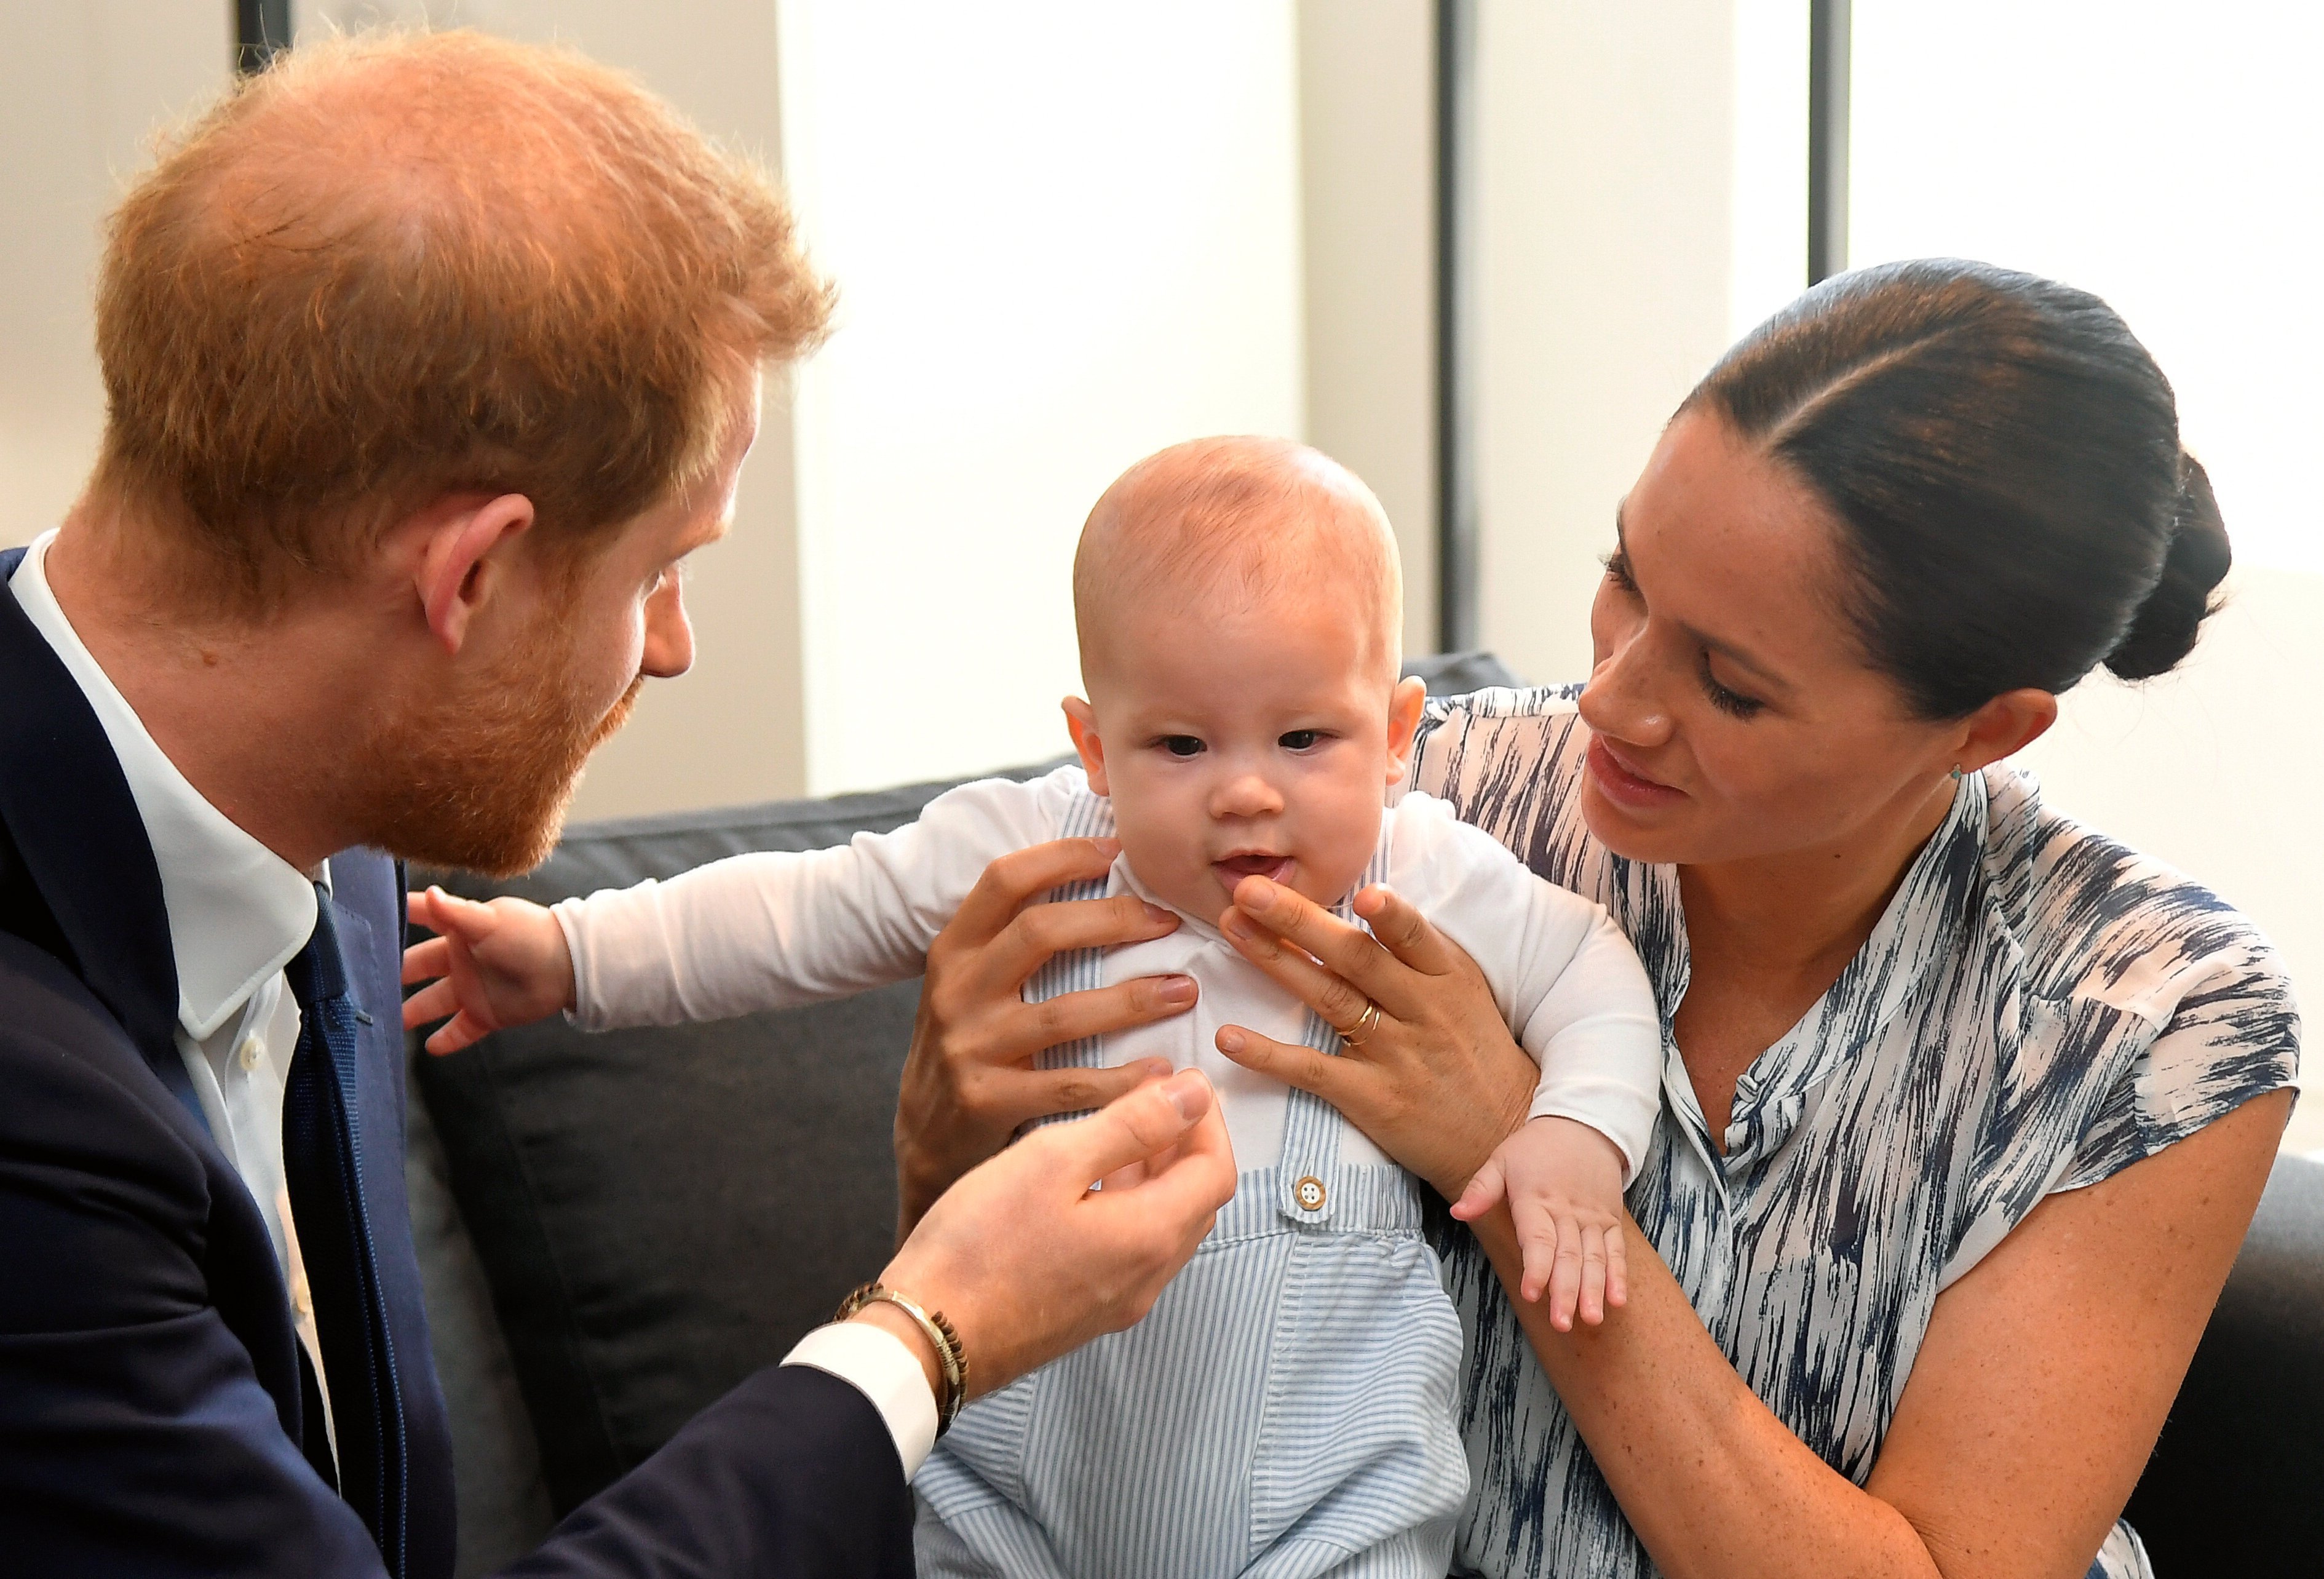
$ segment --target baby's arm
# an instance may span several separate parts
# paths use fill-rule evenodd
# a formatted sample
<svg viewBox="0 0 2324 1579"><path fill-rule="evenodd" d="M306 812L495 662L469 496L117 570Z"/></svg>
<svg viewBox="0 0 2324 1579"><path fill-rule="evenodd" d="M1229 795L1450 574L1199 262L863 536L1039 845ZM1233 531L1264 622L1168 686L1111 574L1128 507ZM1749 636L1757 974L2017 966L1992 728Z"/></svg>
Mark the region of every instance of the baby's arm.
<svg viewBox="0 0 2324 1579"><path fill-rule="evenodd" d="M1489 836L1452 820L1440 803L1409 796L1397 811L1399 856L1409 851L1415 869L1406 894L1478 962L1520 1042L1543 1066L1529 1119L1464 1192L1457 1214L1472 1218L1506 1196L1525 1251L1524 1297L1551 1292L1553 1320L1566 1326L1577 1305L1586 1322L1624 1299L1619 1233L1622 1192L1643 1159L1659 1112L1663 1056L1660 1020L1652 989L1633 948L1600 907L1538 878Z"/></svg>
<svg viewBox="0 0 2324 1579"><path fill-rule="evenodd" d="M1586 1325L1599 1325L1606 1309L1627 1303L1627 1270L1621 1233L1623 1158L1615 1144L1598 1130L1574 1120L1553 1115L1532 1118L1501 1144L1471 1181L1452 1212L1462 1221L1472 1220L1506 1198L1522 1253L1521 1296L1530 1303L1550 1293L1552 1323L1560 1330L1568 1330L1577 1312Z"/></svg>
<svg viewBox="0 0 2324 1579"><path fill-rule="evenodd" d="M918 821L888 835L858 835L849 845L807 853L756 852L715 862L669 879L562 901L552 910L509 898L484 906L432 894L414 904L414 917L445 934L407 955L406 981L445 975L406 1007L408 1025L458 1009L456 1019L429 1041L430 1050L450 1051L491 1030L567 1008L586 1029L714 1019L829 999L908 977L923 968L927 948L992 858L1053 836L1059 795L1049 783L991 780L954 790L929 805Z"/></svg>

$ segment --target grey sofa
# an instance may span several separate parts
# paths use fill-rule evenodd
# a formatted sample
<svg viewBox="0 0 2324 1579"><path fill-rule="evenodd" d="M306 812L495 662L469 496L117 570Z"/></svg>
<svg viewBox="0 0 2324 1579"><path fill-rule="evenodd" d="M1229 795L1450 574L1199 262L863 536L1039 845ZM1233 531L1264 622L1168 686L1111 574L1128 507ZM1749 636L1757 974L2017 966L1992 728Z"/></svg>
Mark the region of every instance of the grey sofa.
<svg viewBox="0 0 2324 1579"><path fill-rule="evenodd" d="M652 1451L693 1412L782 1352L886 1259L894 1227L891 1111L918 992L914 983L830 1005L710 1025L584 1036L558 1022L499 1035L451 1059L414 1055L410 1178L436 1347L452 1417L460 1510L459 1573L480 1574L529 1547L559 1514ZM2324 1165L2282 1161L2131 1512L2163 1574L2324 1573ZM542 869L505 884L455 873L413 873L476 898L509 891L542 900L676 872L743 849L811 849L908 821L945 784L574 827ZM1415 665L1439 694L1509 681L1490 657L1471 653Z"/></svg>

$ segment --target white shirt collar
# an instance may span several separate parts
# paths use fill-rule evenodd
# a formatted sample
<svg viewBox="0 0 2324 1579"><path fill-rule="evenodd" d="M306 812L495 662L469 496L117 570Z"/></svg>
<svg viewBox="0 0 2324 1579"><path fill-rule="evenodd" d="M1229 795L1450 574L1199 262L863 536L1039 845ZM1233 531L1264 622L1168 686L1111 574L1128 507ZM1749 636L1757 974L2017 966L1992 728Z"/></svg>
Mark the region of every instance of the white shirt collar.
<svg viewBox="0 0 2324 1579"><path fill-rule="evenodd" d="M159 868L180 992L179 1020L197 1042L213 1034L304 946L316 926L317 902L314 882L230 820L198 791L156 744L138 716L88 651L56 601L45 576L45 552L57 533L52 529L32 543L9 584L27 616L74 677L112 745L145 827Z"/></svg>

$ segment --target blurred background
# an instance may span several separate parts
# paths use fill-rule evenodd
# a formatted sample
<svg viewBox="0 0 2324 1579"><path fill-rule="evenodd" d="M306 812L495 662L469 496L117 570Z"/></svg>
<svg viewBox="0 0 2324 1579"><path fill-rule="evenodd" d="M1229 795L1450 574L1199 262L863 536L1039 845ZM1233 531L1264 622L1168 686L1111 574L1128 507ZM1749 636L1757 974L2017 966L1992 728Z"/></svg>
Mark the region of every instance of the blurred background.
<svg viewBox="0 0 2324 1579"><path fill-rule="evenodd" d="M1406 568L1408 651L1483 645L1536 682L1586 673L1586 607L1618 499L1673 408L1729 342L1825 272L1901 256L1958 254L2058 276L2112 300L2177 384L2187 441L2207 461L2237 548L2227 606L2182 672L2137 688L2093 679L2027 758L2061 807L2214 885L2270 930L2302 982L2324 983L2316 789L2324 766L2324 509L2312 475L2324 453L2324 307L2312 279L2324 228L2324 119L2310 78L2324 48L2324 10L2279 0L0 0L0 542L23 542L56 522L79 489L103 417L88 316L100 220L156 132L285 42L383 21L563 40L633 73L788 186L812 253L843 291L836 334L770 402L731 540L702 556L690 589L702 655L692 675L648 688L636 720L588 771L576 816L626 815L932 779L1041 758L1065 748L1056 702L1078 686L1067 592L1071 547L1087 505L1131 459L1197 433L1257 430L1306 438L1370 480L1396 522ZM2295 1144L2324 1146L2324 1103L2294 1120Z"/></svg>

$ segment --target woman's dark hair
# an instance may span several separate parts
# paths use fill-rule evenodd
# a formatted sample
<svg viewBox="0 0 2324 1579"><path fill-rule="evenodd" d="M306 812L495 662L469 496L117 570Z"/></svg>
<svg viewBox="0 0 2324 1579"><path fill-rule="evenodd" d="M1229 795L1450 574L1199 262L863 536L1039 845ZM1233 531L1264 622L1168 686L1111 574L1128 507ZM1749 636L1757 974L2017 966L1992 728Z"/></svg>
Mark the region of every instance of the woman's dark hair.
<svg viewBox="0 0 2324 1579"><path fill-rule="evenodd" d="M2037 277L1958 260L1917 260L1843 273L1813 289L1730 349L1681 409L1707 404L1805 480L1844 522L1853 583L1846 605L1870 660L1897 680L1923 717L1957 718L2012 688L2068 689L2099 664L2133 681L2169 671L2190 651L2232 555L2207 475L2181 445L2173 392L2153 359L2116 313L2095 296Z"/></svg>

